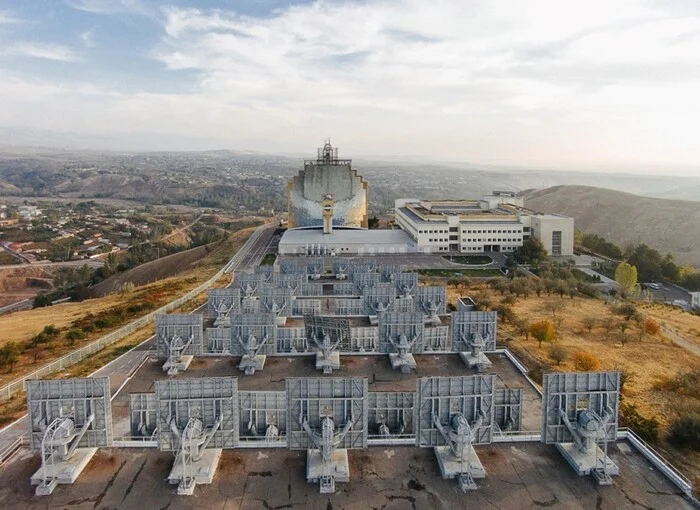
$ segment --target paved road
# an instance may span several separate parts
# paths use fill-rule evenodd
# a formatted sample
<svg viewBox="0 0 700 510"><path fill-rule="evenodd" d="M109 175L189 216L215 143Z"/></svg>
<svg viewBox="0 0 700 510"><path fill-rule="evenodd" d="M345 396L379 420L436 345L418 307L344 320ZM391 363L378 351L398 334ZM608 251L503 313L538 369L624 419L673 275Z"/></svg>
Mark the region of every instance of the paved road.
<svg viewBox="0 0 700 510"><path fill-rule="evenodd" d="M684 348L697 356L700 356L700 347L698 344L691 341L687 339L680 334L673 328L663 325L662 324L661 329L663 334L665 335L676 344Z"/></svg>
<svg viewBox="0 0 700 510"><path fill-rule="evenodd" d="M146 355L155 353L155 337L152 336L141 344L91 374L90 377L109 377L113 396L127 379L132 370L138 366ZM18 437L28 434L29 426L27 415L0 431L0 452L15 441Z"/></svg>
<svg viewBox="0 0 700 510"><path fill-rule="evenodd" d="M659 283L660 287L659 289L655 289L647 288L654 301L669 303L673 303L675 301L685 301L689 306L691 301L691 297L689 293L674 286L669 284Z"/></svg>
<svg viewBox="0 0 700 510"><path fill-rule="evenodd" d="M62 262L37 262L21 264L4 265L0 265L0 270L4 270L35 267L70 267L87 265L94 268L98 268L103 266L104 262L98 259L80 259L82 260L77 260Z"/></svg>
<svg viewBox="0 0 700 510"><path fill-rule="evenodd" d="M110 377L110 386L113 392L113 397L130 375L138 366L146 356L155 354L155 337L154 335L137 346L93 373L89 377ZM260 237L247 251L239 263L233 267L233 271L245 271L250 270L259 263L268 248L274 241L274 235L275 227L272 225L265 229ZM2 451L22 436L28 434L29 428L28 417L26 415L15 422L0 430L0 451ZM197 308L193 313L201 312L206 306L206 304Z"/></svg>
<svg viewBox="0 0 700 510"><path fill-rule="evenodd" d="M486 255L492 258L492 262L487 265L466 265L449 261L439 254L429 254L414 253L410 254L387 254L361 255L356 257L361 258L371 258L375 260L380 264L400 265L407 269L452 269L456 270L463 268L500 269L505 263L506 255L501 253L486 253ZM292 255L282 257L285 258L305 258L302 256ZM346 258L345 255L338 258ZM347 258L355 258L353 255Z"/></svg>
<svg viewBox="0 0 700 510"><path fill-rule="evenodd" d="M602 274L597 272L590 268L586 267L578 267L577 265L577 269L591 276L597 276L600 278L600 282L613 286L618 286L614 279L609 278Z"/></svg>

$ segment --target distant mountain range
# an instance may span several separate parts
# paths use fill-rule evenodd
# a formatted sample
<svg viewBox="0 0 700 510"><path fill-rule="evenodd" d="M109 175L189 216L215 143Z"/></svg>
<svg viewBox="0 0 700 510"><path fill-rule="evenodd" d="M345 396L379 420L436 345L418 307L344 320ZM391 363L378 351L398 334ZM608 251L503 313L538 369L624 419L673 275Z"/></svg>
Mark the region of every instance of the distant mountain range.
<svg viewBox="0 0 700 510"><path fill-rule="evenodd" d="M547 213L561 213L575 218L576 228L586 232L595 233L620 246L643 243L663 253L671 253L679 262L700 267L700 202L694 201L661 199L645 197L597 187L573 185L564 185L523 193L526 207Z"/></svg>

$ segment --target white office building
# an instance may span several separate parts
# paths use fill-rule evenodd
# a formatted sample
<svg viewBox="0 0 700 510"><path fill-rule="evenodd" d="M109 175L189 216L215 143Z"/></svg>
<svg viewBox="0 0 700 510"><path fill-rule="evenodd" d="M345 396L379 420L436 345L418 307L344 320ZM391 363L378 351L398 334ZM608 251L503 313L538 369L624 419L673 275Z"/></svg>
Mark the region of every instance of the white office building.
<svg viewBox="0 0 700 510"><path fill-rule="evenodd" d="M700 292L690 292L690 302L691 308L696 309L700 309Z"/></svg>
<svg viewBox="0 0 700 510"><path fill-rule="evenodd" d="M524 240L532 236L540 240L551 256L573 256L573 245L574 223L572 218L551 214L541 214L524 208L522 199L509 192L495 192L478 200L435 200L401 199L395 201L395 220L397 225L408 233L416 244L416 251L423 253L459 252L463 253L500 252L511 253L522 245Z"/></svg>

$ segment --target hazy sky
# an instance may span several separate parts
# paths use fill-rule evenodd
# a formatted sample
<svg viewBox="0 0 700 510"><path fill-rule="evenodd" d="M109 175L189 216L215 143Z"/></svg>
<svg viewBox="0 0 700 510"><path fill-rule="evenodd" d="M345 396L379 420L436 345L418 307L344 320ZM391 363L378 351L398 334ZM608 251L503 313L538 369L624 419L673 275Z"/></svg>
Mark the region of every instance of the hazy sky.
<svg viewBox="0 0 700 510"><path fill-rule="evenodd" d="M120 134L120 147L154 138L154 148L189 149L217 147L311 153L329 135L341 148L341 155L421 155L437 159L557 167L665 165L700 167L700 0L389 0L385 1L175 0L165 3L143 0L0 0L0 125L94 135Z"/></svg>

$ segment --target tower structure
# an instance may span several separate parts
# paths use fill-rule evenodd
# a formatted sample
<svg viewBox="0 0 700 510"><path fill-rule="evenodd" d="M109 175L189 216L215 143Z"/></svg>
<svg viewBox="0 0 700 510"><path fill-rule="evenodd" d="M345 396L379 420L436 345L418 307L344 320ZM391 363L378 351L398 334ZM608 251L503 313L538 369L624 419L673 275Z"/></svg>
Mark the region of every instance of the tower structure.
<svg viewBox="0 0 700 510"><path fill-rule="evenodd" d="M324 227L324 233L330 233L333 226L363 228L368 228L367 197L368 184L352 167L350 159L338 159L338 149L327 140L323 147L318 148L316 160L304 160L304 169L288 183L288 200L289 228L310 227Z"/></svg>
<svg viewBox="0 0 700 510"><path fill-rule="evenodd" d="M333 215L334 201L332 195L329 194L324 197L322 204L323 226L323 230L324 234L331 234L333 229L332 223Z"/></svg>

